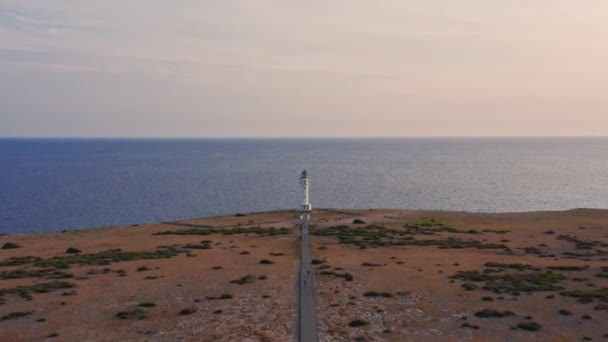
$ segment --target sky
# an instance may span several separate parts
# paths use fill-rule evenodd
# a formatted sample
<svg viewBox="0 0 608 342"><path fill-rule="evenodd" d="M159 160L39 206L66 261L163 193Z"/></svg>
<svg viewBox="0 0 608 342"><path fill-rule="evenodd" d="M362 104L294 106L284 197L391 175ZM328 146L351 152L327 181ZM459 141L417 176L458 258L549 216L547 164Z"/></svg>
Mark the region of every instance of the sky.
<svg viewBox="0 0 608 342"><path fill-rule="evenodd" d="M608 1L602 0L418 0L334 0L330 1L250 0L236 1L170 0L0 0L0 136L9 137L352 137L413 136L571 136L608 135Z"/></svg>

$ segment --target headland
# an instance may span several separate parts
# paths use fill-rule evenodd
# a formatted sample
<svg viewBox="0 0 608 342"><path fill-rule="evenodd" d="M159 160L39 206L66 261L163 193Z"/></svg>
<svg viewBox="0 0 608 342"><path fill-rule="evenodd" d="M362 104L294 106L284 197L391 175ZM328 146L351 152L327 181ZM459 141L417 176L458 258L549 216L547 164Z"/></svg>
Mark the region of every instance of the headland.
<svg viewBox="0 0 608 342"><path fill-rule="evenodd" d="M315 297L318 333L320 341L471 341L536 340L567 341L605 338L608 313L608 210L581 209L555 212L486 213L392 210L334 210L316 209L312 211L311 246L316 285ZM297 212L284 210L120 227L112 227L52 233L0 236L0 340L9 341L50 339L92 341L136 340L147 341L199 340L204 341L287 341L297 339L297 287L300 232L296 223Z"/></svg>

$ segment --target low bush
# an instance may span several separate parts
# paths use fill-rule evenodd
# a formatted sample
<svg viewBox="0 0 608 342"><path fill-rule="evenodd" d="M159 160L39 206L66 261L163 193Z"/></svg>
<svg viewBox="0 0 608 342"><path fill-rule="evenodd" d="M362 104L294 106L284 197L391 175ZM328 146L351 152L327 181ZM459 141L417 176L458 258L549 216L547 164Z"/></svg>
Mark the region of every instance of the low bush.
<svg viewBox="0 0 608 342"><path fill-rule="evenodd" d="M69 247L65 252L65 253L70 254L77 254L82 252L81 250L73 247Z"/></svg>
<svg viewBox="0 0 608 342"><path fill-rule="evenodd" d="M192 307L188 308L186 308L181 310L179 313L179 315L187 315L194 314L197 310L196 308Z"/></svg>
<svg viewBox="0 0 608 342"><path fill-rule="evenodd" d="M366 297L383 297L388 298L392 296L391 293L385 292L368 291L363 294Z"/></svg>
<svg viewBox="0 0 608 342"><path fill-rule="evenodd" d="M509 311L499 311L491 309L484 309L484 310L476 312L475 315L476 317L485 318L499 318L516 315L513 312Z"/></svg>
<svg viewBox="0 0 608 342"><path fill-rule="evenodd" d="M256 277L252 275L247 275L235 280L230 281L230 283L235 284L242 285L249 284L255 282Z"/></svg>
<svg viewBox="0 0 608 342"><path fill-rule="evenodd" d="M517 323L517 328L528 331L537 331L541 330L542 326L539 324L535 322L523 322L518 324Z"/></svg>
<svg viewBox="0 0 608 342"><path fill-rule="evenodd" d="M258 263L263 264L274 264L274 262L270 260L266 259L263 259Z"/></svg>
<svg viewBox="0 0 608 342"><path fill-rule="evenodd" d="M356 319L351 321L348 324L349 327L359 327L364 326L369 324L370 323L364 320L358 319Z"/></svg>
<svg viewBox="0 0 608 342"><path fill-rule="evenodd" d="M11 242L7 242L3 244L2 249L11 249L22 248L22 246L16 243Z"/></svg>
<svg viewBox="0 0 608 342"><path fill-rule="evenodd" d="M140 307L154 307L157 305L154 302L150 301L144 301L140 303L137 305Z"/></svg>
<svg viewBox="0 0 608 342"><path fill-rule="evenodd" d="M148 317L147 313L141 308L136 308L134 309L125 311L121 311L115 314L115 317L119 319L144 319Z"/></svg>
<svg viewBox="0 0 608 342"><path fill-rule="evenodd" d="M30 311L26 311L28 312L12 312L2 317L1 320L10 320L28 316L32 314L34 312Z"/></svg>

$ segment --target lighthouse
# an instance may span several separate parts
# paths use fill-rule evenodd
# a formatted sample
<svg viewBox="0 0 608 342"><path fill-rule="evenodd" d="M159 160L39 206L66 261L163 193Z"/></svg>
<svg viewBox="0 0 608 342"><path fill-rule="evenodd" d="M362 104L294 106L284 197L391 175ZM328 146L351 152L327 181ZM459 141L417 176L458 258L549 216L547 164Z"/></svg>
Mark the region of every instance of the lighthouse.
<svg viewBox="0 0 608 342"><path fill-rule="evenodd" d="M299 211L301 214L301 219L308 219L309 213L313 210L309 200L309 189L310 181L307 174L307 170L304 170L301 175L299 183L301 192L301 201L299 207Z"/></svg>

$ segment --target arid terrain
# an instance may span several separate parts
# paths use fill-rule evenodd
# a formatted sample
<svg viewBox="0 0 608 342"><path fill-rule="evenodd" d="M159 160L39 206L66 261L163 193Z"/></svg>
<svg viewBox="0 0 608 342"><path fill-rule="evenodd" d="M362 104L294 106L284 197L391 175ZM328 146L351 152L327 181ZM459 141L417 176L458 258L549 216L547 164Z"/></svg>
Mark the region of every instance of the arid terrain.
<svg viewBox="0 0 608 342"><path fill-rule="evenodd" d="M503 214L480 214L445 212L378 211L358 211L359 217L347 215L318 220L313 252L317 260L318 316L321 341L563 341L608 340L608 210L584 210ZM352 224L354 217L366 223Z"/></svg>
<svg viewBox="0 0 608 342"><path fill-rule="evenodd" d="M293 212L279 212L235 217L211 218L182 222L193 226L158 224L83 230L60 233L0 236L0 246L12 241L22 248L0 249L0 303L0 341L42 340L48 336L67 341L168 341L189 340L212 341L293 341L296 312L295 282L297 265L296 232L292 232ZM221 231L208 235L199 235L201 225L218 227ZM241 226L247 231L230 235L221 234L223 230ZM193 234L177 235L156 233L176 230ZM82 252L73 254L65 253L70 248L76 248Z"/></svg>
<svg viewBox="0 0 608 342"><path fill-rule="evenodd" d="M318 331L320 341L552 341L608 340L608 210L579 209L570 211L495 214L385 210L317 210L313 211L312 248L316 273ZM296 339L297 307L298 232L293 211L279 211L161 223L38 234L0 236L0 341L58 340L97 341L163 341L186 340L215 341L290 341Z"/></svg>

